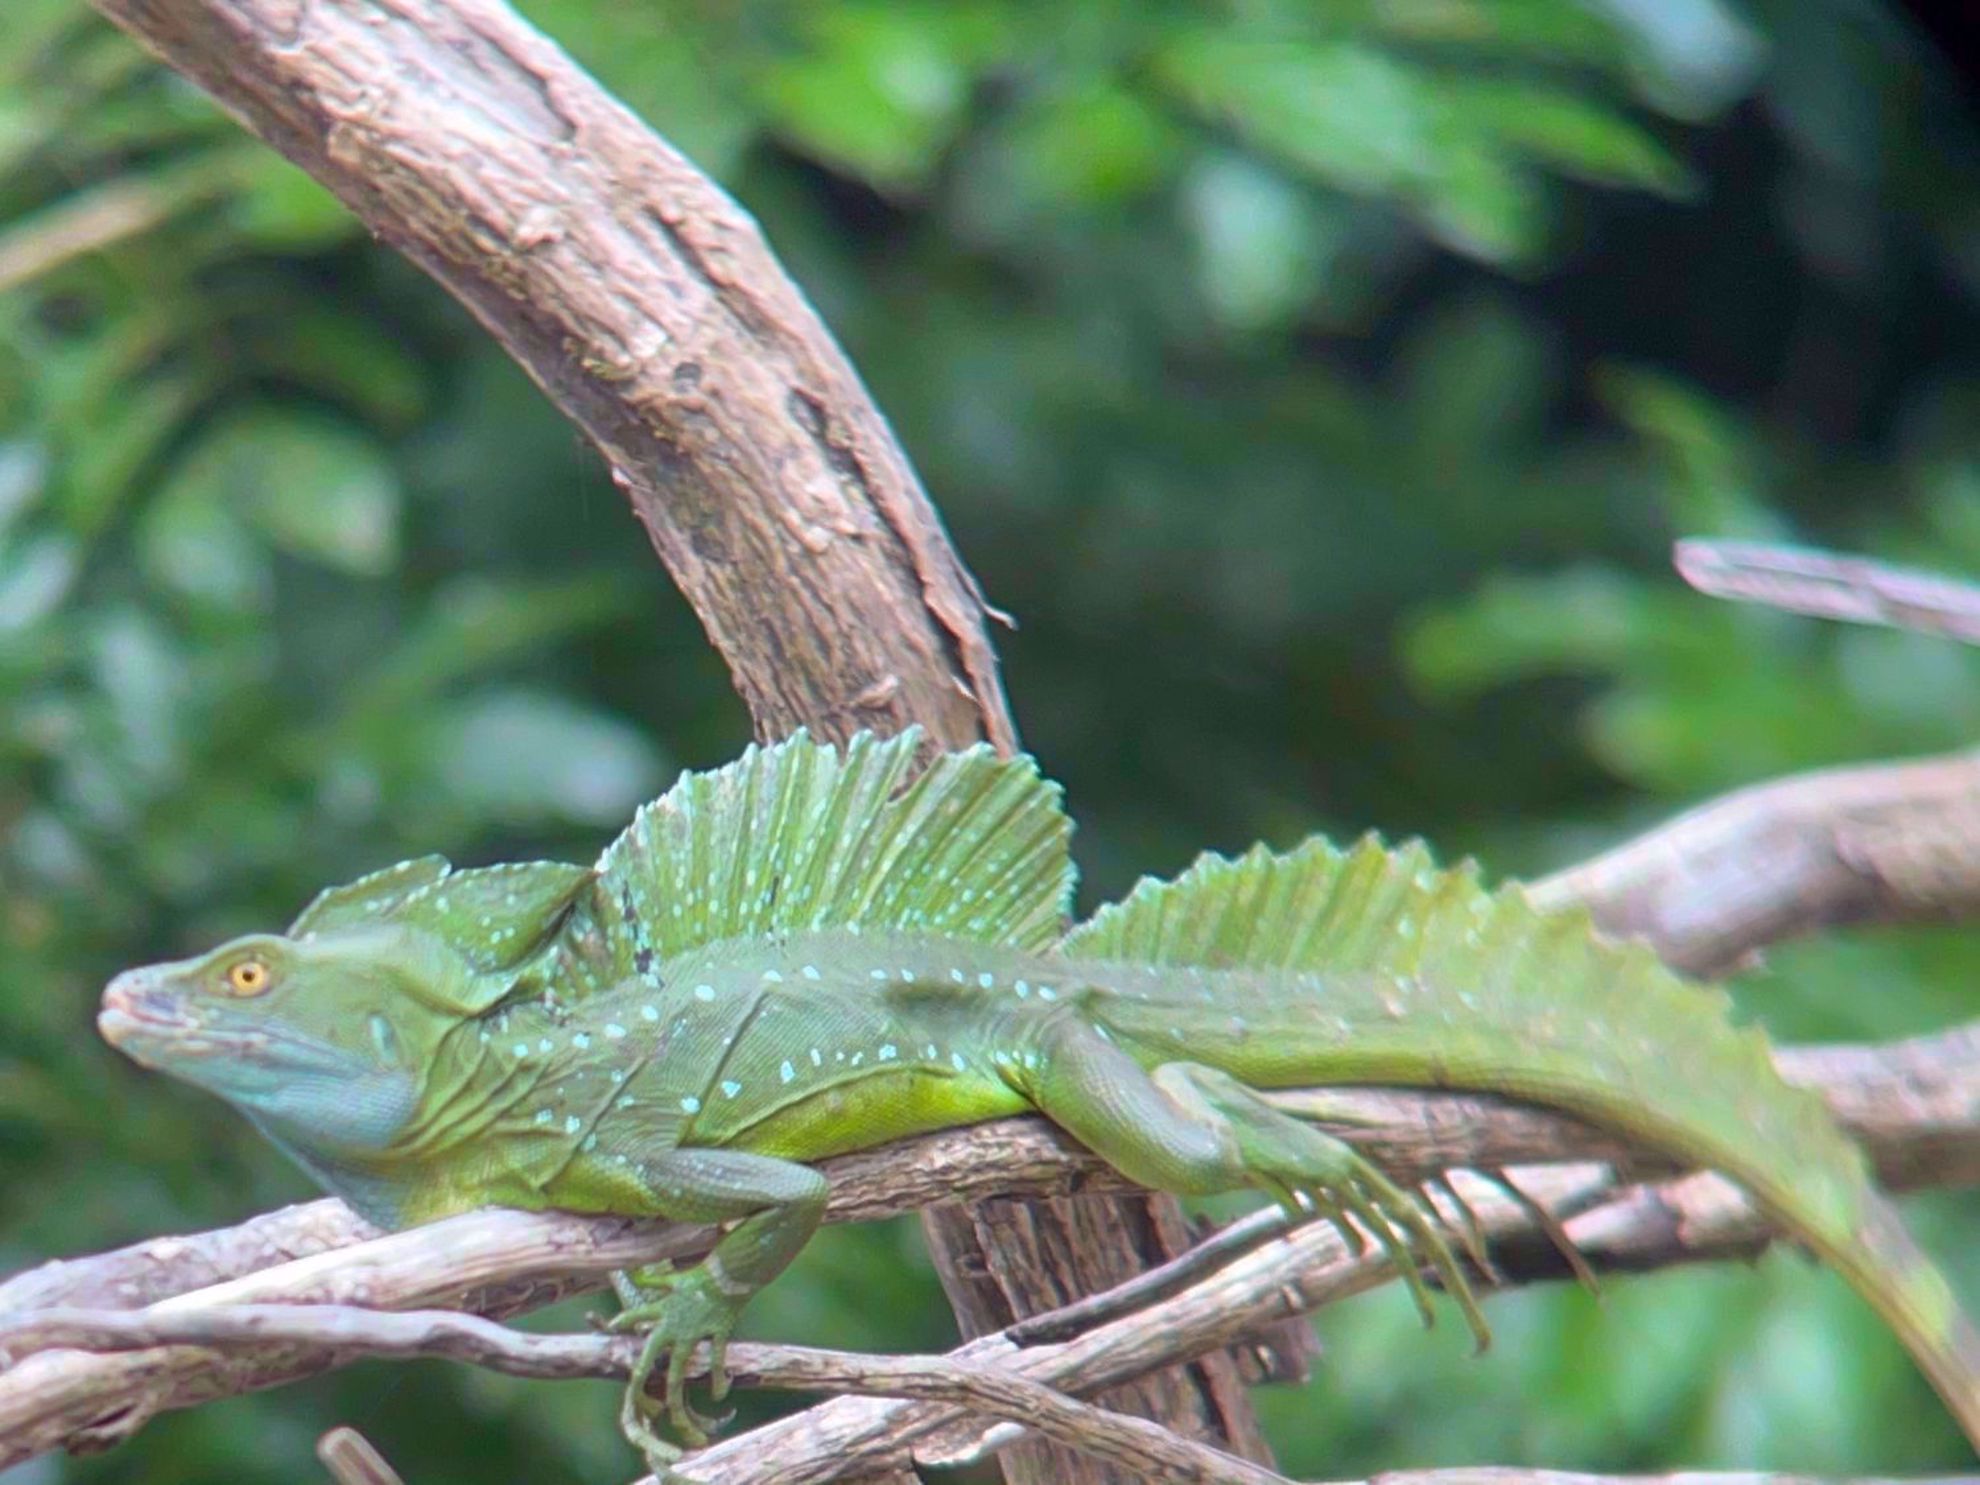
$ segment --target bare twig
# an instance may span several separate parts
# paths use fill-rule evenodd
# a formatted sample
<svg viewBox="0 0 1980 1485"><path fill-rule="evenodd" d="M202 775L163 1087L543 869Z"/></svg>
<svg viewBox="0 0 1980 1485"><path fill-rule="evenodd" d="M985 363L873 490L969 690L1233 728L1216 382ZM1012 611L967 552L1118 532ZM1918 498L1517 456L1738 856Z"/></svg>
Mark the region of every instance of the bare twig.
<svg viewBox="0 0 1980 1485"><path fill-rule="evenodd" d="M339 1427L327 1431L317 1442L317 1455L337 1485L403 1485L402 1479L373 1445L353 1428Z"/></svg>
<svg viewBox="0 0 1980 1485"><path fill-rule="evenodd" d="M1672 557L1679 574L1695 589L1712 596L1754 603L1814 617L1903 628L1980 644L1980 585L1866 559L1774 544L1693 539L1676 542Z"/></svg>
<svg viewBox="0 0 1980 1485"><path fill-rule="evenodd" d="M1373 1476L1365 1485L1980 1485L1980 1475L1961 1475L1844 1478L1801 1476L1768 1472L1678 1472L1662 1475L1605 1476L1564 1471L1494 1467L1472 1467L1442 1470L1392 1471ZM1364 1482L1340 1482L1340 1485L1364 1485Z"/></svg>
<svg viewBox="0 0 1980 1485"><path fill-rule="evenodd" d="M638 1355L638 1339L594 1334L533 1335L452 1311L389 1312L339 1305L223 1305L152 1312L53 1310L27 1315L0 1326L0 1347L21 1351L66 1347L111 1352L166 1346L234 1347L272 1342L340 1357L447 1358L533 1379L624 1378ZM885 1396L957 1404L976 1414L1010 1421L1079 1451L1167 1480L1286 1485L1280 1475L1178 1437L1144 1420L1109 1413L1010 1371L936 1356L866 1356L814 1348L738 1343L729 1351L729 1369L737 1379L775 1388ZM697 1375L705 1374L705 1351L698 1360Z"/></svg>

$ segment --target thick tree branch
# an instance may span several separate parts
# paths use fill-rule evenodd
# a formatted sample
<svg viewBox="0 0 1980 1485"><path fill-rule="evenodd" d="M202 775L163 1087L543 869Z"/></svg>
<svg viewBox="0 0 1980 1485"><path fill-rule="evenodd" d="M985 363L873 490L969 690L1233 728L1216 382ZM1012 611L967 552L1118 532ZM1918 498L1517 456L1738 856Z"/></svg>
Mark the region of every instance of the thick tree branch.
<svg viewBox="0 0 1980 1485"><path fill-rule="evenodd" d="M727 660L763 737L781 736L803 724L838 739L865 725L889 732L918 720L945 744L1014 741L978 596L901 450L843 354L743 209L503 4L481 0L101 0L99 8L342 199L376 234L419 264L465 304L605 455L654 544Z"/></svg>
<svg viewBox="0 0 1980 1485"><path fill-rule="evenodd" d="M1942 921L1980 916L1980 752L1808 773L1748 788L1702 806L1601 856L1532 885L1531 896L1543 908L1585 903L1607 931L1645 938L1674 966L1706 977L1728 973L1766 945L1827 928L1867 922Z"/></svg>

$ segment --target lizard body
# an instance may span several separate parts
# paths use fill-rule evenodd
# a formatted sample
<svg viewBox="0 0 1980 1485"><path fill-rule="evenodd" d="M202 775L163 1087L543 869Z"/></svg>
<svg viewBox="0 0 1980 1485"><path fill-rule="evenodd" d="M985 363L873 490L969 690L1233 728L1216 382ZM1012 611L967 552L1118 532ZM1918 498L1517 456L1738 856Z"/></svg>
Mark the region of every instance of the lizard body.
<svg viewBox="0 0 1980 1485"><path fill-rule="evenodd" d="M1327 847L1203 862L1173 883L1151 883L1066 936L1057 926L1070 878L1056 798L1023 764L953 754L903 792L911 741L857 744L845 760L799 740L689 782L642 816L593 871L547 863L459 872L430 857L324 894L285 935L251 935L192 960L128 972L106 990L103 1031L131 1055L229 1097L324 1184L376 1221L396 1227L487 1204L637 1214L732 1224L707 1260L628 1313L651 1330L641 1371L665 1360L669 1409L691 1437L700 1426L681 1394L686 1357L701 1338L722 1346L742 1304L801 1249L822 1214L826 1183L805 1162L911 1134L1035 1108L1139 1183L1187 1195L1260 1187L1288 1206L1354 1218L1390 1250L1423 1304L1419 1258L1434 1267L1484 1338L1466 1280L1424 1209L1343 1144L1272 1107L1251 1090L1336 1082L1493 1091L1579 1115L1738 1181L1782 1226L1847 1277L1905 1342L1972 1438L1980 1441L1980 1345L1939 1273L1913 1245L1819 1099L1781 1083L1758 1033L1729 1026L1721 997L1669 975L1644 949L1603 942L1578 915L1539 915L1514 888L1487 893L1468 871L1436 872L1420 848Z"/></svg>

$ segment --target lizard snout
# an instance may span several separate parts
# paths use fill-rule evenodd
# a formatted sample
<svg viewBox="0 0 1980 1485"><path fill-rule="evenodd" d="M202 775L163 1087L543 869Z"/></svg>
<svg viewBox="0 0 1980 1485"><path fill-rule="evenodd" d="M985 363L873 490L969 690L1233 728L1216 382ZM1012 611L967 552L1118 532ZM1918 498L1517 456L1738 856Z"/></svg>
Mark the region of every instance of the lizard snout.
<svg viewBox="0 0 1980 1485"><path fill-rule="evenodd" d="M113 1045L122 1048L134 1034L180 1029L186 1025L186 1017L176 998L162 988L154 977L142 970L131 970L116 976L105 989L97 1022L100 1033Z"/></svg>

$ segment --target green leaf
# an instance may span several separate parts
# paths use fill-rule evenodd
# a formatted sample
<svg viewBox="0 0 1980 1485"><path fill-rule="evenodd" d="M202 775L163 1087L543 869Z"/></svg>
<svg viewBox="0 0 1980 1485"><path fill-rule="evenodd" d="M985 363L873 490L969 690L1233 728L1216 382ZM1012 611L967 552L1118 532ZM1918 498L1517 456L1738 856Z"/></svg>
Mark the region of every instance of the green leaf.
<svg viewBox="0 0 1980 1485"><path fill-rule="evenodd" d="M441 588L394 648L376 660L354 687L342 726L346 733L363 731L374 726L397 732L404 714L450 683L519 657L626 612L630 590L616 580L587 576L566 581L493 583L481 578L462 578ZM350 743L332 739L332 753Z"/></svg>
<svg viewBox="0 0 1980 1485"><path fill-rule="evenodd" d="M244 239L273 251L310 252L329 248L359 233L359 222L330 191L301 170L278 157L264 152L257 156L257 168L245 174L226 210Z"/></svg>
<svg viewBox="0 0 1980 1485"><path fill-rule="evenodd" d="M418 752L435 764L431 787L460 799L477 817L517 824L556 822L610 825L622 822L660 783L660 758L639 732L623 722L550 693L507 689L486 692L445 709L422 729Z"/></svg>
<svg viewBox="0 0 1980 1485"><path fill-rule="evenodd" d="M388 457L375 440L354 426L325 414L264 405L230 413L212 425L175 465L160 499L232 509L281 548L318 564L355 575L375 576L389 569L397 557L400 490Z"/></svg>
<svg viewBox="0 0 1980 1485"><path fill-rule="evenodd" d="M1488 261L1510 265L1534 257L1549 225L1547 204L1535 180L1491 144L1470 136L1445 140L1436 147L1436 173L1423 183L1414 213L1431 236L1456 252Z"/></svg>
<svg viewBox="0 0 1980 1485"><path fill-rule="evenodd" d="M49 616L67 596L81 564L77 546L68 536L45 534L10 543L0 550L0 634L19 631Z"/></svg>
<svg viewBox="0 0 1980 1485"><path fill-rule="evenodd" d="M908 189L924 184L939 154L962 126L970 77L949 30L911 14L896 14L881 6L840 6L813 12L809 53L770 65L757 79L754 91L771 124L800 147L885 188Z"/></svg>
<svg viewBox="0 0 1980 1485"><path fill-rule="evenodd" d="M1184 199L1194 229L1203 293L1225 325L1241 331L1271 327L1288 321L1319 287L1321 250L1313 212L1302 191L1282 174L1233 155L1218 154L1191 172Z"/></svg>
<svg viewBox="0 0 1980 1485"><path fill-rule="evenodd" d="M43 450L38 444L24 440L0 441L0 540L4 540L19 517L44 496L48 464Z"/></svg>
<svg viewBox="0 0 1980 1485"><path fill-rule="evenodd" d="M1232 124L1247 141L1291 161L1329 183L1361 193L1390 189L1419 177L1435 136L1439 111L1418 73L1376 50L1351 42L1309 45L1202 31L1175 40L1153 59L1153 74L1200 114Z"/></svg>
<svg viewBox="0 0 1980 1485"><path fill-rule="evenodd" d="M1574 671L1604 672L1646 656L1645 646L1701 610L1681 595L1658 595L1623 573L1591 566L1535 575L1495 574L1466 600L1443 605L1417 619L1405 631L1402 648L1412 679L1427 692L1444 700L1468 698L1496 685L1531 676Z"/></svg>
<svg viewBox="0 0 1980 1485"><path fill-rule="evenodd" d="M1178 129L1138 96L1104 79L1092 78L1028 101L1005 127L1001 139L1027 203L1057 203L1091 207L1129 200L1153 188L1166 176L1182 152Z"/></svg>
<svg viewBox="0 0 1980 1485"><path fill-rule="evenodd" d="M1603 185L1641 188L1674 197L1689 195L1697 184L1687 169L1651 134L1612 109L1582 97L1536 84L1452 79L1445 97L1461 118L1502 142L1510 152L1575 177Z"/></svg>
<svg viewBox="0 0 1980 1485"><path fill-rule="evenodd" d="M378 576L397 561L400 488L390 460L377 441L351 424L330 417L297 411L267 409L238 415L216 429L190 458L203 460L201 475L234 488L245 515L279 545L295 555L357 576Z"/></svg>
<svg viewBox="0 0 1980 1485"><path fill-rule="evenodd" d="M272 608L275 581L266 549L231 511L200 489L170 486L143 512L134 535L139 567L160 587L193 604L230 613L261 613Z"/></svg>
<svg viewBox="0 0 1980 1485"><path fill-rule="evenodd" d="M385 430L396 432L411 426L427 410L429 399L427 370L409 349L406 339L378 320L353 315L342 305L288 302L280 306L280 315L261 318L247 331L257 371L293 382L343 406Z"/></svg>

